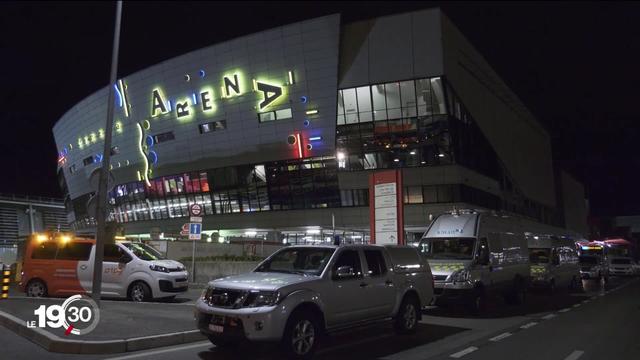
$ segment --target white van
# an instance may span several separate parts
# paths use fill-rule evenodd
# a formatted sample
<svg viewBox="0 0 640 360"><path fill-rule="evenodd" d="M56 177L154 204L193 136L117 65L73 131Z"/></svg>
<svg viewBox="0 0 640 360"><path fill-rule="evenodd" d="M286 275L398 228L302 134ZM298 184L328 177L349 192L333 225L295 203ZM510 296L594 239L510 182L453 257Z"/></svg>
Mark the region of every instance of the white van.
<svg viewBox="0 0 640 360"><path fill-rule="evenodd" d="M550 293L554 293L556 289L568 289L571 291L577 291L582 288L582 284L577 252L573 241L563 240L557 236L546 234L537 234L527 233L531 270L532 286L546 288Z"/></svg>
<svg viewBox="0 0 640 360"><path fill-rule="evenodd" d="M609 266L610 274L614 276L631 276L635 275L634 262L632 258L628 257L610 257L609 260Z"/></svg>
<svg viewBox="0 0 640 360"><path fill-rule="evenodd" d="M517 304L524 301L530 277L529 255L526 238L518 220L510 217L485 213L464 213L444 214L435 218L419 243L419 251L428 258L434 278L436 299L436 303L462 302L470 305L474 312L480 312L485 308L488 295L498 293L504 296L507 302Z"/></svg>
<svg viewBox="0 0 640 360"><path fill-rule="evenodd" d="M22 266L22 276L19 286L29 296L67 296L87 293L92 290L93 267L95 252L95 240L71 235L47 234L37 234L28 239ZM113 244L105 244L104 251L102 286L102 295L106 297L126 297L137 302L150 300L154 298L170 298L188 290L188 273L182 263L166 259L155 249L142 243L134 242L118 242Z"/></svg>

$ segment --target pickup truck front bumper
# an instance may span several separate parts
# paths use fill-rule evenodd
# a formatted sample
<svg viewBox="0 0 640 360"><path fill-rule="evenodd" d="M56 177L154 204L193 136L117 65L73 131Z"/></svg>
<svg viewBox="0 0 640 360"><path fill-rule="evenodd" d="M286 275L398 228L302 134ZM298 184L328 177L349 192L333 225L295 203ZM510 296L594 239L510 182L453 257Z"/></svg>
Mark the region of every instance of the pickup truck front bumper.
<svg viewBox="0 0 640 360"><path fill-rule="evenodd" d="M201 299L199 299L194 310L194 315L197 327L203 334L223 339L236 340L265 341L276 341L280 340L283 334L289 310L283 305L252 308L245 308L233 309L212 307L208 305Z"/></svg>

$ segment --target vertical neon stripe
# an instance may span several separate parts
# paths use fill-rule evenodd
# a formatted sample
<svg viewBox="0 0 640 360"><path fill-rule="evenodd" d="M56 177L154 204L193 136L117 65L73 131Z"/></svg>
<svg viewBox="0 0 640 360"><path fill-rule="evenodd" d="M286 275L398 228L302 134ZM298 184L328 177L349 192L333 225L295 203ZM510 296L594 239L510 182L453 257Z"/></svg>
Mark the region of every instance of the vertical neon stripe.
<svg viewBox="0 0 640 360"><path fill-rule="evenodd" d="M301 142L301 138L300 133L296 133L296 137L298 148L299 158L303 158L302 146Z"/></svg>

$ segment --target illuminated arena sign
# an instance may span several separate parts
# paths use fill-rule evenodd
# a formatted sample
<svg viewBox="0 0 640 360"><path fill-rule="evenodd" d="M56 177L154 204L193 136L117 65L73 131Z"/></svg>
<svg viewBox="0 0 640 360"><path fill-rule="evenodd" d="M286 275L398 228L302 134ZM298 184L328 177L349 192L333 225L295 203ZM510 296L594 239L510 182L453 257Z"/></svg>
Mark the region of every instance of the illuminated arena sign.
<svg viewBox="0 0 640 360"><path fill-rule="evenodd" d="M197 109L206 114L212 113L216 110L215 97L213 87L209 86L204 86L198 91L183 97L173 102L167 99L162 89L159 87L154 88L151 93L151 109L150 113L151 117L155 117L170 113L175 113L176 118L180 120L189 120ZM259 101L256 106L257 111L263 111L268 107L278 103L283 98L285 86L281 86L262 80L252 79L252 91L259 93ZM234 73L223 76L218 99L226 99L247 94L248 86L242 82L244 78L240 72L234 72ZM288 85L293 84L293 73L289 70Z"/></svg>

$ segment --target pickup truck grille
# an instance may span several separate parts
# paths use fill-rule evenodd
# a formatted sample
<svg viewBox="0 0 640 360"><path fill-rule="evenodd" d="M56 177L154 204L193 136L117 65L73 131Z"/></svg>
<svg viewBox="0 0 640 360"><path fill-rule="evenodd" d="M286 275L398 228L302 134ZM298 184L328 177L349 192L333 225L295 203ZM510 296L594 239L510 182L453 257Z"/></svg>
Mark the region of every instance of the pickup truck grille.
<svg viewBox="0 0 640 360"><path fill-rule="evenodd" d="M227 308L236 308L240 306L244 301L246 297L246 291L224 289L216 288L209 288L206 292L204 296L203 301L210 306L216 307Z"/></svg>

